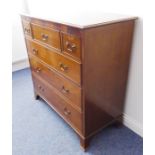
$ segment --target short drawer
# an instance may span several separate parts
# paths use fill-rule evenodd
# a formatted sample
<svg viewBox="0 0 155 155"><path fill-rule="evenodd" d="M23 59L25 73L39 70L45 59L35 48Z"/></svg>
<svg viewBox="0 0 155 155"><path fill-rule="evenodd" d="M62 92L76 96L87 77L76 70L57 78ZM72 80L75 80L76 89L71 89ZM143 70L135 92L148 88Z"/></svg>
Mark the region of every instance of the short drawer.
<svg viewBox="0 0 155 155"><path fill-rule="evenodd" d="M63 53L69 55L73 57L75 57L79 59L81 59L81 50L80 37L73 35L62 33L62 37L63 49Z"/></svg>
<svg viewBox="0 0 155 155"><path fill-rule="evenodd" d="M60 42L60 32L57 30L52 29L50 28L44 27L37 25L36 25L32 23L31 25L32 29L33 39L35 39L42 42L43 43L44 43L57 49L60 50L61 47Z"/></svg>
<svg viewBox="0 0 155 155"><path fill-rule="evenodd" d="M81 88L72 82L68 80L59 74L59 75L55 72L47 67L43 64L33 57L30 57L30 62L32 71L34 72L38 75L44 79L58 90L66 97L71 101L73 105L79 108L80 111L81 109Z"/></svg>
<svg viewBox="0 0 155 155"><path fill-rule="evenodd" d="M31 36L31 26L30 22L26 21L27 20L22 20L23 30L25 35Z"/></svg>
<svg viewBox="0 0 155 155"><path fill-rule="evenodd" d="M28 40L26 41L27 45L29 54L35 55L37 57L47 64L49 65L60 73L64 75L70 79L78 84L81 84L81 64L78 63L72 60L67 58L60 54L59 54L53 50L49 49L38 44L34 42Z"/></svg>
<svg viewBox="0 0 155 155"><path fill-rule="evenodd" d="M34 86L35 91L51 106L57 111L60 115L61 116L74 128L80 132L82 131L82 113L81 113L76 110L70 105L54 91L52 87L47 83L34 74L32 74L33 78Z"/></svg>

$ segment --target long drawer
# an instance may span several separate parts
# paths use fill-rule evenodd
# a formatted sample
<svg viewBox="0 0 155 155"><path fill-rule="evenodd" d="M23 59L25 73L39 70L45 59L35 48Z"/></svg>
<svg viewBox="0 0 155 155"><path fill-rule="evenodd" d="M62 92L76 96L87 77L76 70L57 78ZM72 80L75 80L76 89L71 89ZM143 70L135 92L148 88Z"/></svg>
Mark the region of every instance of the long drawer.
<svg viewBox="0 0 155 155"><path fill-rule="evenodd" d="M54 71L50 69L42 63L39 61L34 57L30 57L30 62L32 71L39 75L40 76L45 80L47 81L63 94L65 96L70 100L72 101L72 105L73 104L79 108L81 111L81 88L75 84L65 78L59 74L58 74Z"/></svg>
<svg viewBox="0 0 155 155"><path fill-rule="evenodd" d="M78 63L72 60L67 58L60 54L59 54L51 49L47 48L36 43L32 41L28 40L26 40L28 51L28 53L34 55L49 65L53 68L55 69L62 74L66 76L70 79L77 83L77 84L81 84L81 64Z"/></svg>
<svg viewBox="0 0 155 155"><path fill-rule="evenodd" d="M50 85L45 81L37 75L34 73L32 74L33 80L35 91L37 91L37 95L38 93L49 105L53 107L53 109L57 111L69 124L81 133L82 131L82 113L76 110L61 97L60 96L52 87L51 85Z"/></svg>

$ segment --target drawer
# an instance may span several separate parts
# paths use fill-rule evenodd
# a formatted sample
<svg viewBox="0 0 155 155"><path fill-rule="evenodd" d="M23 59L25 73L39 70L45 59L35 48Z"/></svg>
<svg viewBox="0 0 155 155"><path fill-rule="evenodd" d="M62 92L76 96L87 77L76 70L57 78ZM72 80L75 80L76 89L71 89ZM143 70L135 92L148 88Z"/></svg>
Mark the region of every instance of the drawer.
<svg viewBox="0 0 155 155"><path fill-rule="evenodd" d="M32 23L31 25L32 29L33 39L35 39L42 42L43 43L44 43L57 49L60 50L60 32L56 30L50 28L44 27L42 27L38 25L36 25Z"/></svg>
<svg viewBox="0 0 155 155"><path fill-rule="evenodd" d="M22 19L23 30L25 35L31 36L31 27L30 22L23 20Z"/></svg>
<svg viewBox="0 0 155 155"><path fill-rule="evenodd" d="M34 85L35 90L44 100L48 102L48 104L54 108L60 115L61 116L74 128L81 132L82 130L82 113L81 113L76 110L61 97L58 95L48 83L38 77L37 75L33 74L32 74Z"/></svg>
<svg viewBox="0 0 155 155"><path fill-rule="evenodd" d="M47 67L40 62L36 59L34 57L30 57L30 62L32 71L34 72L44 79L49 83L52 85L71 101L72 101L72 105L73 104L79 108L81 111L81 88L79 87L75 84L71 82L62 76L57 74L57 73Z"/></svg>
<svg viewBox="0 0 155 155"><path fill-rule="evenodd" d="M80 37L76 36L63 33L62 32L62 37L63 49L63 53L69 55L73 57L75 57L79 59L81 58L81 48L80 41Z"/></svg>
<svg viewBox="0 0 155 155"><path fill-rule="evenodd" d="M72 60L67 58L60 54L59 54L53 50L49 49L38 44L34 42L30 41L27 40L26 43L27 41L28 52L33 55L34 55L59 72L78 84L82 83L81 82L81 64L78 63Z"/></svg>

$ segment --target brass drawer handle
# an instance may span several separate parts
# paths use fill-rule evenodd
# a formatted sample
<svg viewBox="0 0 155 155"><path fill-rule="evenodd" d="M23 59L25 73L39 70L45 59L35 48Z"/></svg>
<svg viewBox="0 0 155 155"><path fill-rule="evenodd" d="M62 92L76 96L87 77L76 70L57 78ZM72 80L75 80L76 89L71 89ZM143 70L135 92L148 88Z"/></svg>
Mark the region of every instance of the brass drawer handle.
<svg viewBox="0 0 155 155"><path fill-rule="evenodd" d="M33 54L36 54L34 55L38 54L38 50L34 48L32 50Z"/></svg>
<svg viewBox="0 0 155 155"><path fill-rule="evenodd" d="M61 63L59 63L60 70L63 71L63 72L68 70L68 68L65 64Z"/></svg>
<svg viewBox="0 0 155 155"><path fill-rule="evenodd" d="M41 33L41 36L43 41L47 41L48 39L48 35L43 33Z"/></svg>
<svg viewBox="0 0 155 155"><path fill-rule="evenodd" d="M42 87L39 85L38 86L38 87L41 91Z"/></svg>
<svg viewBox="0 0 155 155"><path fill-rule="evenodd" d="M39 91L40 89L43 93L45 91L44 87L43 89L41 85L38 85Z"/></svg>
<svg viewBox="0 0 155 155"><path fill-rule="evenodd" d="M36 72L39 73L41 72L41 68L36 68Z"/></svg>
<svg viewBox="0 0 155 155"><path fill-rule="evenodd" d="M68 42L67 40L66 42L66 46L68 51L70 52L74 52L76 48L76 45Z"/></svg>
<svg viewBox="0 0 155 155"><path fill-rule="evenodd" d="M30 29L26 28L24 28L25 33L30 33Z"/></svg>
<svg viewBox="0 0 155 155"><path fill-rule="evenodd" d="M70 93L69 92L68 88L67 90L63 85L61 91L66 94Z"/></svg>
<svg viewBox="0 0 155 155"><path fill-rule="evenodd" d="M64 113L66 116L71 115L71 111L69 111L66 107L64 109Z"/></svg>

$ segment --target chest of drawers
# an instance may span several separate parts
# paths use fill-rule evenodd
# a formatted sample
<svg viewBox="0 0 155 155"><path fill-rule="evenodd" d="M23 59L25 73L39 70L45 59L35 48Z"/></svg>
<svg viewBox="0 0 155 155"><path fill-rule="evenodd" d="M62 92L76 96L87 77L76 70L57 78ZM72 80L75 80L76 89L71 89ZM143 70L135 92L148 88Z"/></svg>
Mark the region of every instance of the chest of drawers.
<svg viewBox="0 0 155 155"><path fill-rule="evenodd" d="M131 47L135 18L121 18L117 20L111 20L107 22L91 24L90 25L82 26L52 21L29 16L25 15L21 15L22 22L26 45L31 69L34 88L34 92L36 99L40 97L46 101L49 106L53 108L75 131L79 136L82 148L86 149L89 143L90 138L102 129L119 118L123 112L125 93L127 81Z"/></svg>

